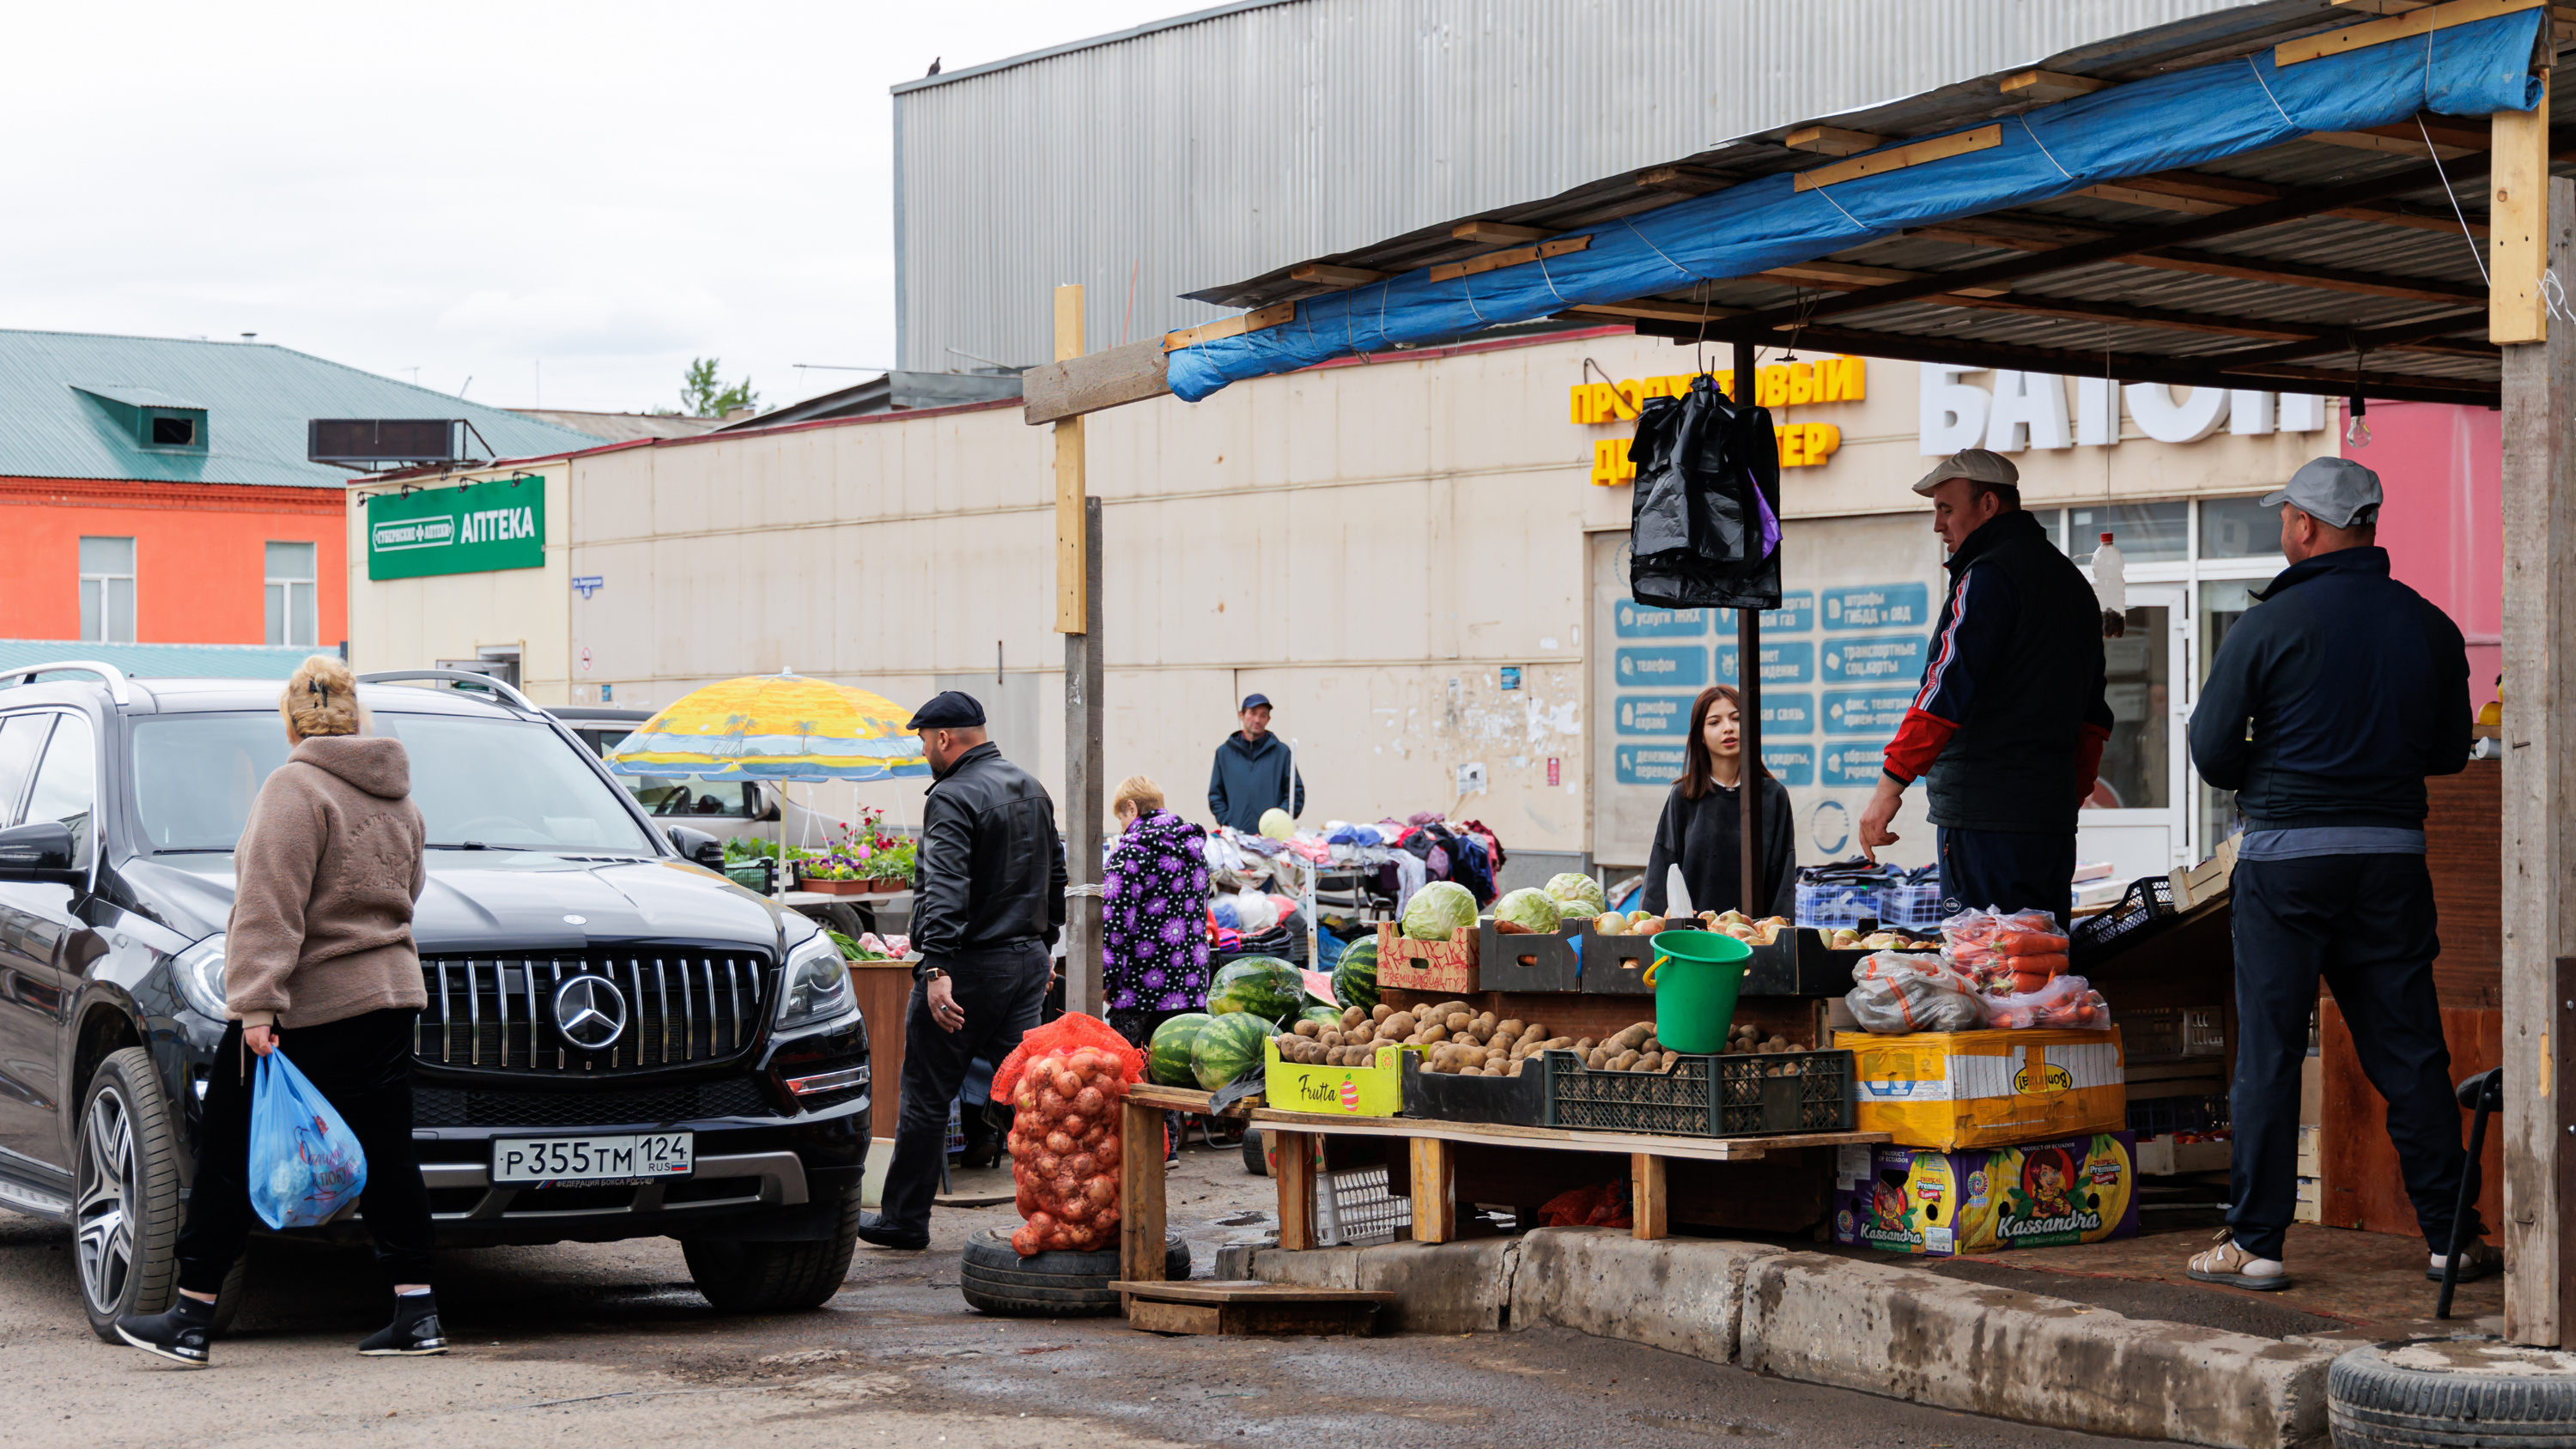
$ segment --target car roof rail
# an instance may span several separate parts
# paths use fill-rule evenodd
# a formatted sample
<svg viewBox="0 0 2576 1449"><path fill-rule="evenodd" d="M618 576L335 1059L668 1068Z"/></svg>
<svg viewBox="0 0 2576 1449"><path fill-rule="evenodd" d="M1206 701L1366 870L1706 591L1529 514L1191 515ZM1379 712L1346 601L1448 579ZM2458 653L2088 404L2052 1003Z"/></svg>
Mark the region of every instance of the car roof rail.
<svg viewBox="0 0 2576 1449"><path fill-rule="evenodd" d="M419 669L373 672L355 676L358 683L382 683L421 680L434 680L481 689L489 689L518 707L532 713L544 713L543 708L535 704L514 687L497 677L475 671L448 669Z"/></svg>
<svg viewBox="0 0 2576 1449"><path fill-rule="evenodd" d="M116 666L101 661L81 660L62 660L21 667L10 667L2 677L13 679L20 684L33 684L39 674L72 671L95 674L103 680L114 703L121 707L131 703L127 674Z"/></svg>

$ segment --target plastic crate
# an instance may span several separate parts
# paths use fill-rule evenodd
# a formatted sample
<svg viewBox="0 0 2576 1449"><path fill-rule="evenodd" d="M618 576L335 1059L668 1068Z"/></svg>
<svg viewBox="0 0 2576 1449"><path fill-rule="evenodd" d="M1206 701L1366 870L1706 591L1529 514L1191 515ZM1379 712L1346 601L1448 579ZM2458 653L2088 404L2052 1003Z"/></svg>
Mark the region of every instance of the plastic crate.
<svg viewBox="0 0 2576 1449"><path fill-rule="evenodd" d="M1543 1066L1526 1066L1518 1077L1463 1076L1424 1070L1418 1057L1408 1055L1401 1065L1402 1115L1411 1118L1533 1126L1545 1125L1547 1093Z"/></svg>
<svg viewBox="0 0 2576 1449"><path fill-rule="evenodd" d="M1480 919L1477 928L1477 967L1479 988L1488 991L1527 992L1572 992L1577 990L1580 962L1576 942L1590 933L1588 923L1578 921L1567 924L1554 934L1502 933L1491 917Z"/></svg>
<svg viewBox="0 0 2576 1449"><path fill-rule="evenodd" d="M1318 1172L1315 1177L1315 1239L1318 1246L1360 1246L1388 1243L1411 1236L1411 1200L1391 1193L1387 1166L1373 1166L1334 1172Z"/></svg>
<svg viewBox="0 0 2576 1449"><path fill-rule="evenodd" d="M2167 876L2147 876L2132 881L2117 906L2101 914L2077 922L2070 936L2070 963L2074 974L2085 974L2090 965L2131 947L2176 920L2171 879Z"/></svg>
<svg viewBox="0 0 2576 1449"><path fill-rule="evenodd" d="M1944 909L1942 892L1938 880L1914 884L1891 884L1881 891L1881 927L1923 931L1937 931L1949 912Z"/></svg>
<svg viewBox="0 0 2576 1449"><path fill-rule="evenodd" d="M1571 1050L1546 1053L1547 1127L1719 1137L1851 1130L1856 1105L1852 1054L1844 1050L1684 1057L1668 1072L1590 1071Z"/></svg>
<svg viewBox="0 0 2576 1449"><path fill-rule="evenodd" d="M1655 957L1650 937L1624 935L1603 937L1587 921L1581 931L1579 991L1589 994L1651 995L1651 989L1641 984L1642 973Z"/></svg>
<svg viewBox="0 0 2576 1449"><path fill-rule="evenodd" d="M2126 1061L2141 1065L2170 1063L2198 1059L2216 1059L2224 1057L2224 1039L2218 1005L2195 1007L2122 1007L2114 1017L2122 1032Z"/></svg>
<svg viewBox="0 0 2576 1449"><path fill-rule="evenodd" d="M728 881L765 896L773 893L777 861L764 857L745 861L730 863L723 868Z"/></svg>
<svg viewBox="0 0 2576 1449"><path fill-rule="evenodd" d="M1865 921L1882 917L1884 883L1835 881L1818 883L1802 882L1795 887L1794 923L1799 927L1828 929L1859 926Z"/></svg>
<svg viewBox="0 0 2576 1449"><path fill-rule="evenodd" d="M2229 1126L2232 1121L2228 1098L2224 1095L2151 1098L2127 1103L2127 1122L2129 1129L2143 1137L2179 1132L2205 1132Z"/></svg>

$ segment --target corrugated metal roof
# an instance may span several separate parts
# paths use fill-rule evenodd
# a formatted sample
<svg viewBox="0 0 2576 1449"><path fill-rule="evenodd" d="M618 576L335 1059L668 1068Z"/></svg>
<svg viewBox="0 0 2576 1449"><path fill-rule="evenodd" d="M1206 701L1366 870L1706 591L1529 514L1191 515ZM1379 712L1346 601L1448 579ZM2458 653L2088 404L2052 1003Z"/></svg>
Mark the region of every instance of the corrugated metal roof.
<svg viewBox="0 0 2576 1449"><path fill-rule="evenodd" d="M0 329L0 476L340 488L353 474L306 461L307 422L315 417L466 418L501 456L555 453L596 443L582 434L274 345ZM202 408L207 414L203 450L147 449L108 406L84 392L131 406Z"/></svg>
<svg viewBox="0 0 2576 1449"><path fill-rule="evenodd" d="M40 664L77 660L109 664L136 678L222 678L287 680L307 658L321 651L308 647L165 644L118 644L95 642L0 639L0 676ZM0 688L19 683L16 678L0 677Z"/></svg>

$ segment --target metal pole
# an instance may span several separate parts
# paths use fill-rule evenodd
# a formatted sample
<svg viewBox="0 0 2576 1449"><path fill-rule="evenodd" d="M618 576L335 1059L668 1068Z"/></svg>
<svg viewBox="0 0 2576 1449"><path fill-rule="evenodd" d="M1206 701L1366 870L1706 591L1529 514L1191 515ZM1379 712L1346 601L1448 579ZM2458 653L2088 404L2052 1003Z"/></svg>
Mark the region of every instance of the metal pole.
<svg viewBox="0 0 2576 1449"><path fill-rule="evenodd" d="M1742 760L1739 779L1741 810L1740 825L1741 909L1747 917L1759 919L1765 913L1762 807L1760 784L1761 734L1760 625L1758 609L1737 608L1739 666L1738 687L1742 702L1740 729ZM1756 394L1756 348L1748 342L1734 343L1734 394L1739 407L1752 407Z"/></svg>

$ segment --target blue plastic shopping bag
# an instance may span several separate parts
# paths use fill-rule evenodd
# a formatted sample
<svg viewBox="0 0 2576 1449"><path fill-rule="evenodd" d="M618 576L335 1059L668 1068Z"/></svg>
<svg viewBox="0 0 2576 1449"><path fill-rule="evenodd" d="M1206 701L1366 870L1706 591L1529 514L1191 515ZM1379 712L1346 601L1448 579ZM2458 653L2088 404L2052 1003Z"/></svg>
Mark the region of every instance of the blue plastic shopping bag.
<svg viewBox="0 0 2576 1449"><path fill-rule="evenodd" d="M355 1136L321 1092L291 1063L280 1049L260 1058L253 1093L247 1172L251 1201L260 1218L274 1229L312 1226L328 1221L363 1192L367 1173L365 1156Z"/></svg>

